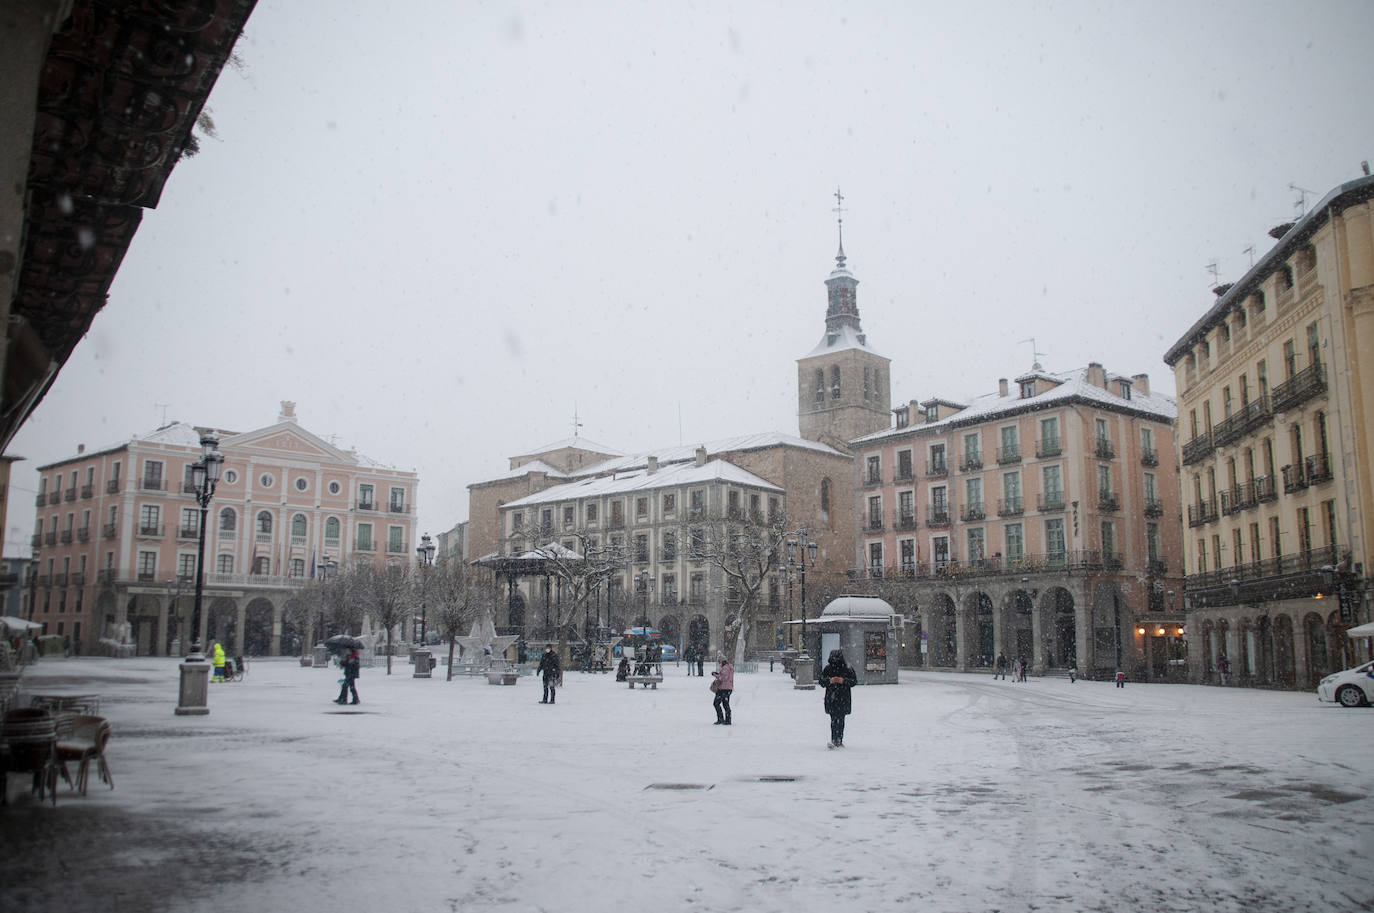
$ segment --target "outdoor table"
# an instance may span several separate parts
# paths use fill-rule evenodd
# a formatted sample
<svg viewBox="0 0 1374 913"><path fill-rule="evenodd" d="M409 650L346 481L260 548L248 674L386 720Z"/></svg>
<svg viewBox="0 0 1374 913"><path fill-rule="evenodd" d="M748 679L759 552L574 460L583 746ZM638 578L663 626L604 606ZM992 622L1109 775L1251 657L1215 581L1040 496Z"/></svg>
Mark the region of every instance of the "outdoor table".
<svg viewBox="0 0 1374 913"><path fill-rule="evenodd" d="M63 712L80 713L90 715L98 715L100 700L99 695L89 694L48 694L30 693L30 707L45 709L54 712Z"/></svg>

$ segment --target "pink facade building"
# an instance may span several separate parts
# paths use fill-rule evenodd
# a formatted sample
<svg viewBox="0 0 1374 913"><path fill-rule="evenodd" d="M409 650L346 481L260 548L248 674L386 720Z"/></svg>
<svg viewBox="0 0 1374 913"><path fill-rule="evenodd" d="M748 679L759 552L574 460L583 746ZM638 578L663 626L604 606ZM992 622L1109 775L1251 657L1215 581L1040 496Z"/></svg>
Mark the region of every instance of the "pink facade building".
<svg viewBox="0 0 1374 913"><path fill-rule="evenodd" d="M1172 399L1151 393L1147 375L1114 376L1097 364L1064 375L1043 371L1038 364L1030 372L969 403L933 399L896 408L896 427L854 440L858 528L854 583L881 595L912 621L905 631L902 664L959 670L993 666L999 653L1011 661L1023 658L1035 671L1078 669L1085 675L1110 676L1119 668L1134 678L1183 678L1182 570L1168 558L1180 554L1180 513L1173 431L1176 408Z"/></svg>
<svg viewBox="0 0 1374 913"><path fill-rule="evenodd" d="M220 639L233 652L263 655L297 652L311 632L294 630L283 618L289 600L323 567L367 562L382 566L414 561L416 538L415 501L418 479L414 473L389 468L337 447L299 426L292 403L284 402L276 424L247 433L217 431L224 470L207 514L201 639ZM141 655L182 655L188 650L201 513L190 483L191 465L201 457L200 439L205 429L178 422L112 447L40 467L34 539L37 561L25 611L49 633L71 638L73 648L87 654L122 642Z"/></svg>

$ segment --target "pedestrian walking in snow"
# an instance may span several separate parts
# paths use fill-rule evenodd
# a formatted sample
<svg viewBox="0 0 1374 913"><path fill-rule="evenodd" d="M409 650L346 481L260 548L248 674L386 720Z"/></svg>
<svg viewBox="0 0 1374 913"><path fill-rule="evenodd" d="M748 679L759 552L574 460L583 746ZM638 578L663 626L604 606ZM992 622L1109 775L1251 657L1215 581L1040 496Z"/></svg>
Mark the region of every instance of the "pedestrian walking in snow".
<svg viewBox="0 0 1374 913"><path fill-rule="evenodd" d="M728 659L722 655L719 660L719 669L712 673L713 677L712 689L715 693L713 704L717 718L715 725L732 725L732 718L730 700L733 689L734 668Z"/></svg>
<svg viewBox="0 0 1374 913"><path fill-rule="evenodd" d="M356 680L360 673L360 657L357 649L352 649L341 663L344 676L339 697L334 702L342 705L348 702L348 696L351 691L352 697L351 703L356 705L360 703L356 687Z"/></svg>
<svg viewBox="0 0 1374 913"><path fill-rule="evenodd" d="M996 659L994 679L1000 678L1004 681L1006 677L1007 659L1003 652L999 652Z"/></svg>
<svg viewBox="0 0 1374 913"><path fill-rule="evenodd" d="M694 646L688 645L685 650L684 657L687 667L687 674L690 678L694 673L695 660L696 656Z"/></svg>
<svg viewBox="0 0 1374 913"><path fill-rule="evenodd" d="M1124 672L1118 669L1115 673L1115 682L1117 688L1124 688L1125 676Z"/></svg>
<svg viewBox="0 0 1374 913"><path fill-rule="evenodd" d="M696 673L698 677L704 677L704 659L706 648L698 646L697 650Z"/></svg>
<svg viewBox="0 0 1374 913"><path fill-rule="evenodd" d="M852 689L857 683L856 673L846 662L841 650L835 649L830 652L827 663L821 672L820 680L825 686L824 702L823 706L830 718L831 730L831 739L828 748L843 748L845 717L851 712L852 704L851 696Z"/></svg>
<svg viewBox="0 0 1374 913"><path fill-rule="evenodd" d="M1075 683L1078 671L1075 662L1071 662L1068 671L1070 682Z"/></svg>
<svg viewBox="0 0 1374 913"><path fill-rule="evenodd" d="M536 670L542 676L543 686L543 697L539 703L556 704L556 689L561 677L561 665L559 657L552 644L547 647Z"/></svg>

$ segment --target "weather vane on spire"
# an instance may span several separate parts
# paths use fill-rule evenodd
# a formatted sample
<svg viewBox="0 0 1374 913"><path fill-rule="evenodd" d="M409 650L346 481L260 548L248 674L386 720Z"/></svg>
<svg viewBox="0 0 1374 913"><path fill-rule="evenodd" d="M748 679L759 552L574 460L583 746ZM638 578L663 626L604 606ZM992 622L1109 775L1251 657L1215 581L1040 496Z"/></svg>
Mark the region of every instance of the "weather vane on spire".
<svg viewBox="0 0 1374 913"><path fill-rule="evenodd" d="M839 250L836 259L839 266L843 269L846 258L843 249L843 195L838 185L834 195L837 201L837 206L833 209L837 214L837 218L839 233Z"/></svg>

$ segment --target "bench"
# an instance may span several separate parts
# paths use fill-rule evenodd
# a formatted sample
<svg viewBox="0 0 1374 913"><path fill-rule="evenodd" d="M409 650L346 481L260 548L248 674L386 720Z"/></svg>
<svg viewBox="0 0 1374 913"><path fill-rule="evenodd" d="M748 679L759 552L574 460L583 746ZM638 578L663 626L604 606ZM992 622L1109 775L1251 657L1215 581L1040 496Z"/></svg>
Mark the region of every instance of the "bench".
<svg viewBox="0 0 1374 913"><path fill-rule="evenodd" d="M629 684L629 687L632 691L636 683L640 684L646 687L650 687L656 690L657 684L663 681L663 675L629 675L626 679Z"/></svg>
<svg viewBox="0 0 1374 913"><path fill-rule="evenodd" d="M519 677L519 673L514 671L509 671L497 669L489 669L486 674L489 685L515 685Z"/></svg>

